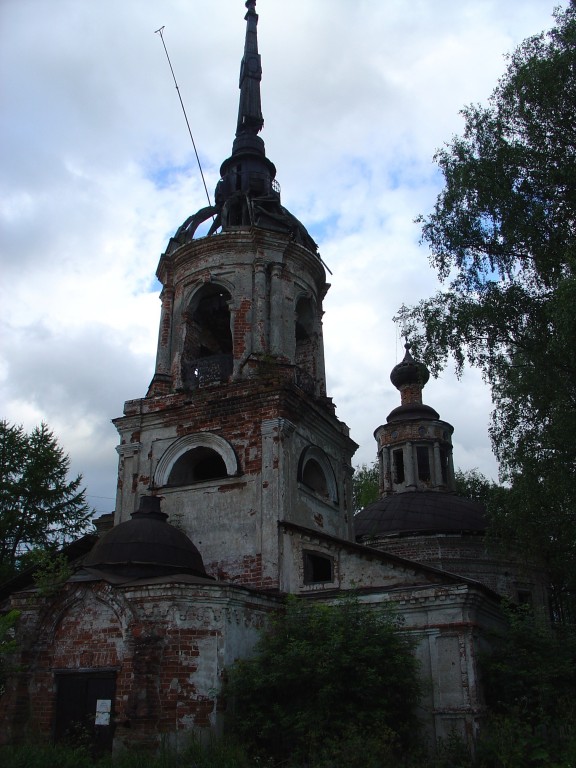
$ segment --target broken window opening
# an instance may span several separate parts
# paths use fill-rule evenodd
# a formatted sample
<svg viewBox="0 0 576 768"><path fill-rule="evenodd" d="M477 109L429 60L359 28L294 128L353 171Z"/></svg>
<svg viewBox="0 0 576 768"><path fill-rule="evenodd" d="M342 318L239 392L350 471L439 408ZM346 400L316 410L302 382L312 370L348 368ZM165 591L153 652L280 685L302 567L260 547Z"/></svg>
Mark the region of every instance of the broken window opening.
<svg viewBox="0 0 576 768"><path fill-rule="evenodd" d="M428 446L417 446L416 451L417 460L418 478L423 482L429 482L431 478L430 459L430 450Z"/></svg>
<svg viewBox="0 0 576 768"><path fill-rule="evenodd" d="M334 578L333 558L325 555L305 551L303 554L304 562L304 584L325 583L332 582Z"/></svg>
<svg viewBox="0 0 576 768"><path fill-rule="evenodd" d="M203 287L195 296L186 317L185 337L182 354L182 380L185 389L192 389L207 384L222 382L227 380L231 372L233 348L230 311L229 304L231 300L230 293L217 284L213 283Z"/></svg>
<svg viewBox="0 0 576 768"><path fill-rule="evenodd" d="M533 608L533 595L531 590L527 589L517 589L517 599L518 605L525 606L529 608Z"/></svg>
<svg viewBox="0 0 576 768"><path fill-rule="evenodd" d="M295 334L295 364L306 372L311 377L315 377L315 362L316 346L314 330L315 309L312 300L304 297L299 300L296 307Z"/></svg>
<svg viewBox="0 0 576 768"><path fill-rule="evenodd" d="M172 468L169 475L167 485L172 486L181 486L214 479L219 479L227 476L226 466L222 457L215 450L201 446L190 450L177 459Z"/></svg>
<svg viewBox="0 0 576 768"><path fill-rule="evenodd" d="M302 482L309 488L322 497L328 499L329 497L329 492L327 480L324 471L318 462L313 459L309 459L306 463L302 475Z"/></svg>
<svg viewBox="0 0 576 768"><path fill-rule="evenodd" d="M405 481L404 462L404 455L402 449L398 449L393 451L393 482L396 484L400 484Z"/></svg>
<svg viewBox="0 0 576 768"><path fill-rule="evenodd" d="M440 459L442 482L444 485L448 485L448 468L449 450L445 446L441 446L440 451Z"/></svg>

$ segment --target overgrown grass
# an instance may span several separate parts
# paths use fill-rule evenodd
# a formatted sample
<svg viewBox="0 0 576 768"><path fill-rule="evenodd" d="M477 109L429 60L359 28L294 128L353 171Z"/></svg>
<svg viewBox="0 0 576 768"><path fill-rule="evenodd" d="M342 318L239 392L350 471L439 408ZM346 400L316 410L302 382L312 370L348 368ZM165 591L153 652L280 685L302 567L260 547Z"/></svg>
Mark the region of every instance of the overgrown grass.
<svg viewBox="0 0 576 768"><path fill-rule="evenodd" d="M206 745L202 745L197 741L192 739L186 749L177 753L169 748L162 748L154 755L137 749L121 752L113 757L109 755L94 759L88 747L82 746L67 746L35 743L25 745L0 747L0 767L5 768L256 768L259 764L249 757L241 746L222 740L215 740ZM263 768L265 764L260 763Z"/></svg>
<svg viewBox="0 0 576 768"><path fill-rule="evenodd" d="M562 734L562 748L558 749L557 738L554 739L554 749L541 731L530 729L524 721L509 716L492 720L477 745L476 754L472 757L466 745L455 735L438 744L434 754L427 754L418 749L400 759L385 733L380 740L368 739L359 732L325 745L325 750L305 766L287 756L281 760L251 757L243 746L228 740L213 740L204 745L193 738L184 750L177 753L169 748L161 748L156 755L138 750L132 750L94 760L88 748L34 743L13 747L0 747L0 767L5 768L401 768L504 768L576 768L576 728Z"/></svg>

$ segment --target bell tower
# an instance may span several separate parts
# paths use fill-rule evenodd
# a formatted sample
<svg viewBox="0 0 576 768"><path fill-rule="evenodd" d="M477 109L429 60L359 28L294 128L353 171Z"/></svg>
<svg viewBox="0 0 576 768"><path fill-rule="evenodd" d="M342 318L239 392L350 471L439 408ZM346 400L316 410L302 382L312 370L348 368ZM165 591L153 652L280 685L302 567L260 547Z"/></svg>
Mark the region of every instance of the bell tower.
<svg viewBox="0 0 576 768"><path fill-rule="evenodd" d="M377 428L374 434L377 442L380 468L380 490L383 495L414 491L425 491L432 490L454 492L455 486L451 439L454 427L439 418L439 414L432 408L422 402L422 391L431 376L426 366L414 360L410 352L410 344L406 342L404 359L392 369L390 380L401 394L401 404L388 415L386 424Z"/></svg>
<svg viewBox="0 0 576 768"><path fill-rule="evenodd" d="M317 246L304 227L282 204L275 166L267 157L260 133L263 126L260 98L261 63L258 51L255 0L247 0L245 49L241 65L238 121L231 156L223 162L213 204L192 215L178 229L160 258L157 275L162 285L160 323L155 371L146 397L125 402L124 415L114 421L120 435L116 523L129 519L144 494L163 496L163 511L195 541L210 575L262 588L278 588L281 563L278 522L286 521L351 540L351 459L356 447L326 394L322 329L323 299L329 287ZM212 217L206 237L195 237L198 226Z"/></svg>

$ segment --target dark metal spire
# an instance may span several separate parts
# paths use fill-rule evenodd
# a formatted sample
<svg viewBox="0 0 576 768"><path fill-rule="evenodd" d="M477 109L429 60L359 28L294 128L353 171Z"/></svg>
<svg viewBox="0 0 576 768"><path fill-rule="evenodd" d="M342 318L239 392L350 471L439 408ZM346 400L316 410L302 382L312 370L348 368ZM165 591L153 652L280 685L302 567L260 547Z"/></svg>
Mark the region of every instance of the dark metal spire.
<svg viewBox="0 0 576 768"><path fill-rule="evenodd" d="M256 0L248 0L245 4L248 10L245 17L247 23L244 53L241 64L239 85L240 89L240 98L236 136L248 133L254 135L261 131L264 122L261 110L260 83L262 74L261 59L258 53L257 32L258 15L255 10Z"/></svg>
<svg viewBox="0 0 576 768"><path fill-rule="evenodd" d="M216 217L207 235L215 234L220 228L224 231L231 227L250 226L290 235L293 240L317 254L317 245L301 223L286 209L281 205L280 187L276 180L276 167L266 156L264 140L258 135L264 124L261 108L260 85L262 73L257 41L257 30L258 16L255 10L256 0L246 0L246 36L239 81L240 95L237 127L231 154L222 164L220 170L221 177L215 191L215 205L203 208L184 222L173 238L175 247L191 240L198 226L212 216Z"/></svg>

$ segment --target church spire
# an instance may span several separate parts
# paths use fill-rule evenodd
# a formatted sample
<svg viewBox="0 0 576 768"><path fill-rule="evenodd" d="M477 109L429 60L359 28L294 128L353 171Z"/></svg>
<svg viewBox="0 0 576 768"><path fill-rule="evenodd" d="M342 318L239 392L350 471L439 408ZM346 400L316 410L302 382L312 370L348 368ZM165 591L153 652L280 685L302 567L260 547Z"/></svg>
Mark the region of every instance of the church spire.
<svg viewBox="0 0 576 768"><path fill-rule="evenodd" d="M256 0L248 0L245 4L248 10L245 17L247 23L244 53L241 64L239 85L240 89L240 98L236 136L243 134L256 134L260 132L263 126L264 122L261 110L260 85L262 73L260 56L258 52L257 31L258 15L255 10Z"/></svg>
<svg viewBox="0 0 576 768"><path fill-rule="evenodd" d="M261 108L260 85L262 73L260 56L258 52L257 31L258 15L255 10L256 0L246 0L246 29L244 51L241 63L239 83L240 95L237 126L231 154L222 164L220 170L221 177L216 187L214 205L203 208L185 221L175 234L170 248L174 249L191 240L200 224L213 216L213 222L208 231L208 237L220 230L225 233L230 227L251 226L288 235L292 239L317 255L317 245L304 227L281 203L280 186L277 181L275 165L266 157L264 140L259 134L264 124Z"/></svg>

